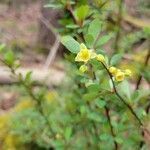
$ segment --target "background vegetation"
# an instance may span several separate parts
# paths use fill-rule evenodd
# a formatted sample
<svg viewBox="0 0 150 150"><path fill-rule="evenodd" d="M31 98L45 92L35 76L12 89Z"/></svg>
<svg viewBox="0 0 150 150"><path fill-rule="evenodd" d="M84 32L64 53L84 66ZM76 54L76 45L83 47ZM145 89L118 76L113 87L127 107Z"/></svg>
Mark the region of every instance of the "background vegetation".
<svg viewBox="0 0 150 150"><path fill-rule="evenodd" d="M0 149L5 150L39 150L44 149L55 150L78 150L82 149L97 150L148 150L150 146L150 94L149 90L150 76L149 70L150 44L149 0L136 0L132 1L124 0L83 0L79 1L73 0L28 1L8 0L3 0L0 3L0 57L1 64L0 73L0 92L1 96L0 101ZM121 69L123 76L119 79L109 70L111 66ZM80 54L84 48L87 53L92 52L96 53L96 56L85 60L85 55ZM132 73L128 73L128 77L124 77L126 69L130 69ZM79 55L81 57L79 62L75 61Z"/></svg>

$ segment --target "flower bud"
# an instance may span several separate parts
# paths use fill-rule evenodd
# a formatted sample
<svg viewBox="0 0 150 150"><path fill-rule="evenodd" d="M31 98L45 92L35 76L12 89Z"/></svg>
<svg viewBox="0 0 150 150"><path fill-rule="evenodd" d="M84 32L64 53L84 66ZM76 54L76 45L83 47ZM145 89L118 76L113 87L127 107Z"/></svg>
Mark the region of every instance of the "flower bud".
<svg viewBox="0 0 150 150"><path fill-rule="evenodd" d="M115 75L117 72L117 68L116 68L112 66L112 67L109 68L109 72L113 75Z"/></svg>
<svg viewBox="0 0 150 150"><path fill-rule="evenodd" d="M119 71L118 71L115 76L115 80L121 82L119 81L123 81L125 76L123 72Z"/></svg>
<svg viewBox="0 0 150 150"><path fill-rule="evenodd" d="M128 69L127 68L124 72L126 76L132 76L132 74L131 70Z"/></svg>
<svg viewBox="0 0 150 150"><path fill-rule="evenodd" d="M101 62L105 62L105 57L103 55L99 54L96 56L96 59Z"/></svg>
<svg viewBox="0 0 150 150"><path fill-rule="evenodd" d="M81 65L83 66L80 66L79 71L82 73L86 72L88 69L89 68L85 65Z"/></svg>

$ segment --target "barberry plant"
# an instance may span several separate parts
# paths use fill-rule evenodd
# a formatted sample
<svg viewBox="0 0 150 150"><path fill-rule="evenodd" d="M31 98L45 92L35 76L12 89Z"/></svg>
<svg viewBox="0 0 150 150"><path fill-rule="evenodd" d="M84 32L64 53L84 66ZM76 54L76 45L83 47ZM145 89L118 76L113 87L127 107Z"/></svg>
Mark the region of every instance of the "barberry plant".
<svg viewBox="0 0 150 150"><path fill-rule="evenodd" d="M44 6L62 10L64 15L60 22L62 26L60 30L62 44L70 51L65 55L66 59L65 67L67 73L65 81L56 89L57 97L54 98L53 94L47 95L48 90L40 87L38 91L34 90L34 83L31 78L32 72L27 73L25 77L17 72L19 65L12 51L8 51L3 44L0 46L0 50L3 55L1 59L2 63L9 68L13 76L19 84L19 86L23 86L31 101L22 102L15 107L12 115L9 119L1 117L4 123L0 127L0 129L4 129L5 124L10 120L9 125L9 136L5 139L3 135L4 142L12 146L13 140L15 136L25 149L34 149L78 150L82 149L99 150L134 150L138 149L149 150L146 142L145 135L149 136L149 91L145 89L138 89L134 90L131 86L135 80L134 68L130 70L130 65L127 61L125 68L122 64L126 49L130 47L132 42L138 38L134 36L134 40L130 42L126 39L131 38L125 36L123 40L120 39L121 30L120 28L121 22L120 20L122 13L117 17L117 23L113 24L109 22L114 19L115 14L114 10L119 3L119 12L122 12L122 0L115 1L99 0L83 0L79 1L71 0L53 0L48 4ZM140 34L148 33L149 29L143 29ZM146 60L146 66L149 59L149 50ZM119 47L122 42L124 47ZM146 78L148 81L148 75L144 75ZM47 96L49 101L45 103ZM146 34L144 38L149 39ZM110 48L104 47L108 44ZM123 43L127 40L129 42Z"/></svg>
<svg viewBox="0 0 150 150"><path fill-rule="evenodd" d="M115 67L112 65L107 56L97 52L96 51L95 49L88 48L82 43L80 44L70 36L65 36L63 37L62 38L62 42L66 48L73 53L76 54L74 60L75 62L79 62L80 63L79 68L79 73L81 77L80 81L83 85L78 89L81 90L85 88L90 88L89 92L87 93L86 98L88 105L92 105L90 103L96 99L100 106L98 107L103 107L104 108L104 112L102 113L106 113L106 117L108 121L110 127L111 133L109 135L113 137L114 145L114 149L119 149L120 142L114 129L110 114L111 111L109 107L110 107L108 103L117 103L112 101L116 101L120 100L122 104L122 107L127 111L128 109L135 119L135 127L137 126L136 121L137 121L139 129L139 137L141 133L141 138L142 136L142 126L144 125L142 119L134 109L132 105L129 103L128 99L125 95L121 95L124 93L120 93L121 89L118 88L129 88L127 87L118 87L122 84L127 83L126 79L127 79L132 76L132 73L130 69L123 69ZM97 120L99 116L92 112L91 116L93 120ZM107 85L108 85L107 88L102 87L103 81L105 80ZM100 136L97 130L97 135L101 137L101 134ZM112 98L115 94L116 99ZM122 113L120 117L124 118ZM107 94L109 93L109 98L108 98ZM114 61L112 62L116 61L118 60L112 60ZM125 91L129 89L124 89ZM101 94L104 92L106 94ZM107 99L110 99L109 102ZM99 146L96 148L100 148ZM94 143L97 144L98 146L98 143ZM95 30L95 28L92 29Z"/></svg>

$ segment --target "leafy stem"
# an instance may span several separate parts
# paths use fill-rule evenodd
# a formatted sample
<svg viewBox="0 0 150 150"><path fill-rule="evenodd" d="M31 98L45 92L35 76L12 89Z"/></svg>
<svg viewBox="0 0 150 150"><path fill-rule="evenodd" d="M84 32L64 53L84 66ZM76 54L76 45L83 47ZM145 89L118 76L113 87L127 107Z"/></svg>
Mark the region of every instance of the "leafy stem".
<svg viewBox="0 0 150 150"><path fill-rule="evenodd" d="M17 74L16 71L16 67L15 69L13 65L9 65L5 60L0 59L1 62L9 68L12 74L15 77L19 80L20 85L22 85L25 89L28 94L32 99L36 101L39 113L42 115L46 122L49 128L50 132L51 130L51 133L55 134L54 133L52 129L49 121L47 117L43 111L41 100L41 99L38 98L34 93L32 89L32 84L26 84L26 83L20 74Z"/></svg>
<svg viewBox="0 0 150 150"><path fill-rule="evenodd" d="M111 74L106 66L102 61L101 63L107 72L111 80L113 87L114 91L116 95L123 103L130 111L137 120L142 127L143 125L143 123L142 122L133 109L130 105L130 104L127 103L124 99L125 98L121 98L123 97L119 94L115 85L115 83Z"/></svg>
<svg viewBox="0 0 150 150"><path fill-rule="evenodd" d="M146 56L144 64L143 70L147 67L150 57L150 49L149 49ZM141 74L138 78L136 86L136 90L138 90L141 83L142 77L142 76Z"/></svg>
<svg viewBox="0 0 150 150"><path fill-rule="evenodd" d="M74 11L71 4L70 5L70 1L68 1L66 7L66 9L72 18L74 23L80 27L81 29L83 25L83 22L78 21L75 15L74 16ZM79 32L79 35L82 41L85 41L84 36L82 31L80 34Z"/></svg>
<svg viewBox="0 0 150 150"><path fill-rule="evenodd" d="M106 107L105 105L105 110L108 121L110 127L111 133L114 138L116 137L116 135L114 131L112 123L111 123L110 110L107 105ZM118 150L118 145L116 141L114 139L115 150Z"/></svg>
<svg viewBox="0 0 150 150"><path fill-rule="evenodd" d="M122 9L123 5L123 1L125 0L119 0L118 9L117 21L118 29L117 30L115 39L114 44L114 48L118 53L119 47L119 42L121 29L121 25L122 15L123 7Z"/></svg>

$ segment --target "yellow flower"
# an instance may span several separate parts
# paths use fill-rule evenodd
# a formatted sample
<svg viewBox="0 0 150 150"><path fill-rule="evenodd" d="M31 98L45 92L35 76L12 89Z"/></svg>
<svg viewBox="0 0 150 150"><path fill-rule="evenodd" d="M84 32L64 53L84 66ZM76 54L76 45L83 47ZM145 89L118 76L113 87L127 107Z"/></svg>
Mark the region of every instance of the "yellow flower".
<svg viewBox="0 0 150 150"><path fill-rule="evenodd" d="M11 117L11 114L10 113L6 113L5 111L5 114L1 114L0 117L0 132L1 130L0 135L0 142L1 140L2 139L6 137L4 136L6 136L9 129L9 125Z"/></svg>
<svg viewBox="0 0 150 150"><path fill-rule="evenodd" d="M86 72L88 69L89 68L85 65L81 65L83 66L80 66L79 71L82 73Z"/></svg>
<svg viewBox="0 0 150 150"><path fill-rule="evenodd" d="M8 136L7 134L5 138L4 145L5 145L7 150L17 150L19 145L20 145L21 142L19 137L15 135L8 134ZM23 149L23 146L22 147Z"/></svg>
<svg viewBox="0 0 150 150"><path fill-rule="evenodd" d="M99 54L96 56L96 59L101 62L105 62L105 57L103 55Z"/></svg>
<svg viewBox="0 0 150 150"><path fill-rule="evenodd" d="M91 59L93 59L97 57L97 55L93 50L89 50L91 51Z"/></svg>
<svg viewBox="0 0 150 150"><path fill-rule="evenodd" d="M124 71L125 75L130 76L132 76L132 74L131 70L127 69Z"/></svg>
<svg viewBox="0 0 150 150"><path fill-rule="evenodd" d="M45 94L46 102L48 103L57 102L54 100L56 100L58 95L56 91L48 91L46 95Z"/></svg>
<svg viewBox="0 0 150 150"><path fill-rule="evenodd" d="M80 45L80 49L87 49L87 48L82 42Z"/></svg>
<svg viewBox="0 0 150 150"><path fill-rule="evenodd" d="M113 75L114 75L118 72L117 68L116 68L112 66L112 67L109 68L109 72Z"/></svg>
<svg viewBox="0 0 150 150"><path fill-rule="evenodd" d="M62 136L58 133L57 133L55 137L57 138L55 139L61 139Z"/></svg>
<svg viewBox="0 0 150 150"><path fill-rule="evenodd" d="M118 81L119 81L119 82L124 80L125 74L121 71L117 71L117 73L115 75L115 80Z"/></svg>
<svg viewBox="0 0 150 150"><path fill-rule="evenodd" d="M20 101L15 107L14 110L17 112L30 108L32 108L34 106L34 102L30 100L24 100Z"/></svg>
<svg viewBox="0 0 150 150"><path fill-rule="evenodd" d="M0 115L0 127L1 131L4 127L8 126L6 125L8 122L10 117L9 114L5 113L7 114L4 114Z"/></svg>
<svg viewBox="0 0 150 150"><path fill-rule="evenodd" d="M80 50L75 59L75 61L81 62L85 62L85 63L91 59L93 55L93 52L92 51L87 49L85 45L82 43L80 46Z"/></svg>

